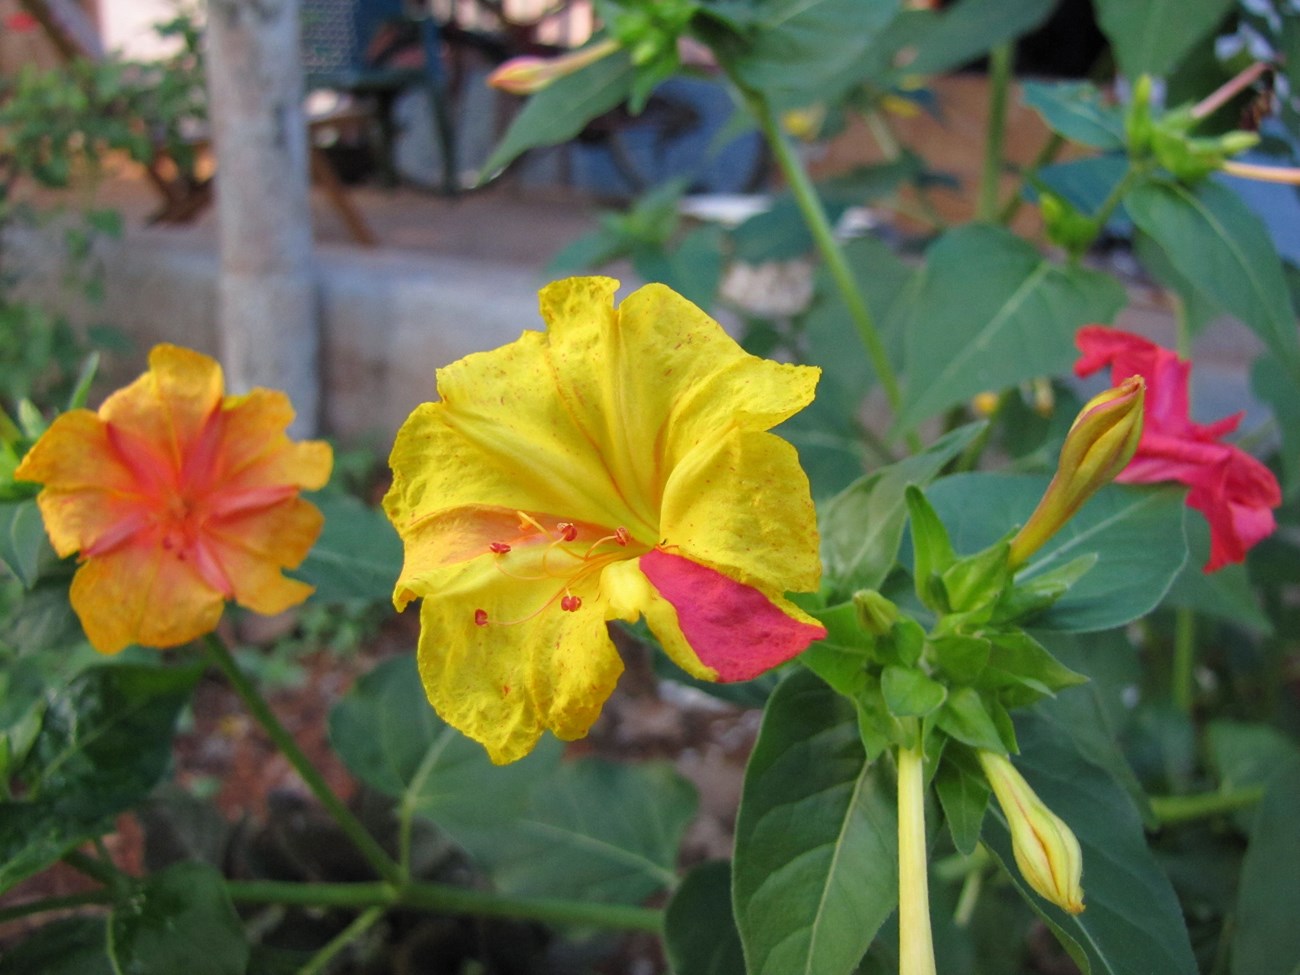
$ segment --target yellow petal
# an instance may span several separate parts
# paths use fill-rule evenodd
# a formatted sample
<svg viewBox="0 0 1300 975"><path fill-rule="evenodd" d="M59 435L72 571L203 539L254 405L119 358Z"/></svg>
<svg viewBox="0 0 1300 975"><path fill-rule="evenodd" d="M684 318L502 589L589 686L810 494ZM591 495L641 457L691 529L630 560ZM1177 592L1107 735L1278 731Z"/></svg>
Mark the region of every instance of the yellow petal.
<svg viewBox="0 0 1300 975"><path fill-rule="evenodd" d="M577 612L564 612L552 598L556 593L553 580L529 581L505 580L487 557L448 570L439 594L423 600L418 657L421 675L431 704L445 721L484 745L493 761L502 765L527 755L545 729L568 741L584 736L594 721L623 668L610 639L600 601L590 597ZM475 625L475 613L482 610L487 625Z"/></svg>
<svg viewBox="0 0 1300 975"><path fill-rule="evenodd" d="M776 363L749 355L699 308L663 285L648 285L633 293L614 312L612 301L618 283L608 278L569 278L546 287L541 294L542 314L548 325L557 388L580 428L611 470L614 480L636 510L654 512L659 506L665 479L681 459L701 442L734 427L746 430L769 429L811 402L820 370Z"/></svg>
<svg viewBox="0 0 1300 975"><path fill-rule="evenodd" d="M680 553L767 592L815 591L821 578L816 519L807 480L792 446L771 433L734 431L702 445L687 456L672 474L665 491L661 523L665 549Z"/></svg>
<svg viewBox="0 0 1300 975"><path fill-rule="evenodd" d="M219 620L224 602L222 595L206 584L193 566L160 548L134 544L88 561L79 568L70 587L70 600L92 645L101 653L115 653L132 643L155 647L168 647L183 644L213 630Z"/></svg>
<svg viewBox="0 0 1300 975"><path fill-rule="evenodd" d="M215 360L194 351L171 345L158 345L149 354L149 371L128 386L112 394L100 408L99 417L146 443L167 451L178 469L180 456L199 436L209 417L220 404L224 386L221 368Z"/></svg>

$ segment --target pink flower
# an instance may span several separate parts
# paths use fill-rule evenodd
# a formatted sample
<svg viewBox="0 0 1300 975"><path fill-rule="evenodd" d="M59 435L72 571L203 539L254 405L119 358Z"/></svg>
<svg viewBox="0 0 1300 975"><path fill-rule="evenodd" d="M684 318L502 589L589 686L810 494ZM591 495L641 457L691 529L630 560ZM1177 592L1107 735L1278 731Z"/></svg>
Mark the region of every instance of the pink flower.
<svg viewBox="0 0 1300 975"><path fill-rule="evenodd" d="M1209 573L1231 563L1243 561L1247 551L1276 528L1272 509L1281 504L1281 490L1275 477L1265 465L1233 445L1221 442L1221 438L1236 428L1243 414L1239 413L1205 425L1190 420L1188 393L1191 364L1171 351L1130 333L1094 324L1077 330L1075 341L1083 354L1074 366L1076 375L1085 377L1109 365L1113 383L1138 373L1147 383L1145 424L1134 458L1116 480L1129 483L1177 481L1190 487L1186 503L1204 514L1211 528L1211 553L1202 571Z"/></svg>

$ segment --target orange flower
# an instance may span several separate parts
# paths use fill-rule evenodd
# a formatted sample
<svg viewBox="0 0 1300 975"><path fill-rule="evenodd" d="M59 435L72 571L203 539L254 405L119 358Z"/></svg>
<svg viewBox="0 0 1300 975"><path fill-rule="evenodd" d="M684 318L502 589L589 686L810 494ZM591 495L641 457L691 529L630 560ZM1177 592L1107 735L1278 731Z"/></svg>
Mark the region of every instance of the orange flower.
<svg viewBox="0 0 1300 975"><path fill-rule="evenodd" d="M295 414L285 394L260 388L241 396L225 396L221 367L209 357L178 347L160 344L149 355L149 372L108 398L97 413L77 409L59 416L22 461L14 477L45 485L37 499L52 545L61 557L80 552L82 563L72 582L70 599L92 645L102 653L115 653L131 643L160 647L180 645L213 630L228 598L260 613L275 614L306 599L313 587L280 574L302 562L318 535L324 519L316 507L298 497L299 490L323 487L332 466L332 450L323 442L292 443L284 432Z"/></svg>

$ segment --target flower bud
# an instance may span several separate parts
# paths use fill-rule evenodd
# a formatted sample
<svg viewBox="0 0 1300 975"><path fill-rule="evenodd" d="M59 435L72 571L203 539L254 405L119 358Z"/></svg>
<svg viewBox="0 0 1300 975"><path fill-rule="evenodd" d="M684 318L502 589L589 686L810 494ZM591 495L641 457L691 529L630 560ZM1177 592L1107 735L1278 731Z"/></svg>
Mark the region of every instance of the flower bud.
<svg viewBox="0 0 1300 975"><path fill-rule="evenodd" d="M876 590L860 590L853 594L852 600L859 624L864 631L875 637L887 636L901 616L895 604Z"/></svg>
<svg viewBox="0 0 1300 975"><path fill-rule="evenodd" d="M1070 828L1045 805L1006 757L982 749L978 754L980 763L1010 827L1014 857L1022 877L1038 894L1072 915L1084 911L1083 892L1081 885L1082 859L1079 843Z"/></svg>
<svg viewBox="0 0 1300 975"><path fill-rule="evenodd" d="M1119 385L1096 396L1085 405L1068 432L1062 449L1057 471L1034 512L1012 540L1009 561L1010 567L1018 567L1062 527L1096 491L1114 479L1130 461L1141 438L1145 382L1141 376L1132 376Z"/></svg>
<svg viewBox="0 0 1300 975"><path fill-rule="evenodd" d="M619 42L612 38L608 38L580 50L554 58L541 58L533 56L521 56L505 61L488 76L487 83L490 87L512 94L523 96L535 94L559 79L575 72L611 54L619 48Z"/></svg>

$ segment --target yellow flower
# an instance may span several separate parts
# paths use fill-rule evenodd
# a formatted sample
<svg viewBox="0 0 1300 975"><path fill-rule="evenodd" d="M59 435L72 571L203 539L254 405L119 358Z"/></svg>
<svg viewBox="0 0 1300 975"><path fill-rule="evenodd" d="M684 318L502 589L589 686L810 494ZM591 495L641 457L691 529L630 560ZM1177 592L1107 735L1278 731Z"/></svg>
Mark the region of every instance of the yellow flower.
<svg viewBox="0 0 1300 975"><path fill-rule="evenodd" d="M816 525L807 482L793 446L766 431L810 403L819 370L762 360L745 353L702 311L664 286L650 284L614 307L615 280L594 277L563 280L541 291L541 311L549 332L526 331L517 342L461 360L437 373L439 402L420 405L401 428L390 459L395 480L384 507L405 543L405 562L393 599L399 609L422 597L419 665L429 700L446 721L484 744L495 763L511 762L529 752L545 728L570 741L587 733L622 669L605 621L646 619L672 660L691 674L709 680L746 680L797 655L825 630L784 598L785 590L815 590L820 574Z"/></svg>
<svg viewBox="0 0 1300 975"><path fill-rule="evenodd" d="M297 567L314 543L323 522L318 509L298 497L299 489L323 487L333 462L329 446L321 442L292 443L284 433L294 414L285 394L259 389L242 396L225 396L221 367L210 358L180 347L160 344L149 355L149 372L109 397L97 412L76 410L60 415L24 458L14 477L44 485L37 499L52 545L61 557L80 552L82 562L72 582L70 599L92 645L102 653L115 653L132 642L161 648L185 643L214 629L228 598L260 613L277 613L306 599L313 587L282 576L281 569Z"/></svg>

